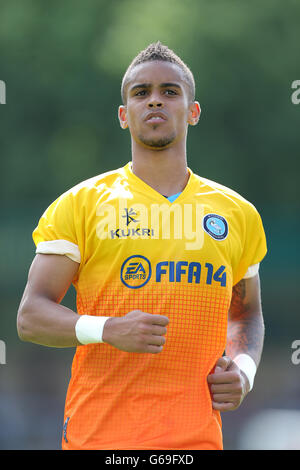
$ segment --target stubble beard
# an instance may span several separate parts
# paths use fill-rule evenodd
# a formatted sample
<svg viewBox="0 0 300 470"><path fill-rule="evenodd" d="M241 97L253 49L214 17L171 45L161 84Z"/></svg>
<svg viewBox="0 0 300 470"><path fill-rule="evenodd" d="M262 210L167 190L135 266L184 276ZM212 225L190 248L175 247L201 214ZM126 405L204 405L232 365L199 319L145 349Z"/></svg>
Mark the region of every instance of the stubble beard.
<svg viewBox="0 0 300 470"><path fill-rule="evenodd" d="M162 150L167 147L174 141L176 136L175 133L174 134L167 136L159 138L153 139L155 138L148 139L141 135L138 136L139 139L146 147L155 149L156 150Z"/></svg>

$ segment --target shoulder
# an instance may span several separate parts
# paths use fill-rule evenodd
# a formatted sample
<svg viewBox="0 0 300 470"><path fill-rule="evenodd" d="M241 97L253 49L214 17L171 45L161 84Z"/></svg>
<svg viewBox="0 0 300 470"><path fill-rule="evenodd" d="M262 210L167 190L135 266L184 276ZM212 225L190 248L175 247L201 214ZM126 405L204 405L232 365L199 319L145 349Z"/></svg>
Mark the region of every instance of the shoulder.
<svg viewBox="0 0 300 470"><path fill-rule="evenodd" d="M87 207L89 208L96 204L105 200L109 199L116 188L121 188L126 187L126 175L123 167L100 174L85 180L75 185L59 195L55 198L42 215L56 213L70 213L74 210L77 212L82 210L82 208Z"/></svg>
<svg viewBox="0 0 300 470"><path fill-rule="evenodd" d="M234 208L238 209L243 212L250 213L257 213L257 210L253 203L236 191L226 186L219 183L195 174L195 176L198 180L202 192L210 193L223 201L223 203Z"/></svg>
<svg viewBox="0 0 300 470"><path fill-rule="evenodd" d="M120 168L103 173L90 178L83 181L74 186L65 192L64 194L69 194L75 196L82 192L88 192L90 191L95 192L100 192L116 185L118 181L120 183L125 179L125 175L123 167Z"/></svg>
<svg viewBox="0 0 300 470"><path fill-rule="evenodd" d="M117 189L120 191L127 186L126 183L126 174L123 167L91 177L81 182L68 189L59 196L57 198L54 202L61 204L71 204L78 201L79 205L83 201L94 200L95 198L99 199L104 194L109 197L109 195Z"/></svg>

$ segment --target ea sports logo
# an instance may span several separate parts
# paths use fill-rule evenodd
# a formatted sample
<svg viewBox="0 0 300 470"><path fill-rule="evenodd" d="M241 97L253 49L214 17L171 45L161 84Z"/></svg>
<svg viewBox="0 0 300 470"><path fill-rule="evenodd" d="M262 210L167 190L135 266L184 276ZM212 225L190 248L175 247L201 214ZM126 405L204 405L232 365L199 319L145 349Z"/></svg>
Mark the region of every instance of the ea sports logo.
<svg viewBox="0 0 300 470"><path fill-rule="evenodd" d="M149 260L145 257L141 255L132 255L123 262L125 263L122 264L120 277L122 282L126 287L136 289L144 286L148 282L151 277L151 264Z"/></svg>

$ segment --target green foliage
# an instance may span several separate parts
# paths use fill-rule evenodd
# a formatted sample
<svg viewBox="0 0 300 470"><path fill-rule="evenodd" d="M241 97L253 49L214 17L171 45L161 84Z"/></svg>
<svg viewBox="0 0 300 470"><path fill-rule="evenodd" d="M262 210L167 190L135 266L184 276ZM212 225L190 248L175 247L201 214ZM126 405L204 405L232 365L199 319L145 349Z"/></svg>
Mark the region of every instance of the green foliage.
<svg viewBox="0 0 300 470"><path fill-rule="evenodd" d="M31 234L44 210L57 196L82 180L123 165L131 159L129 133L120 129L117 117L122 76L133 57L151 42L160 40L176 52L191 68L195 75L197 98L203 111L198 126L189 130L188 147L188 163L194 172L235 189L256 205L262 215L267 235L269 252L261 267L263 306L266 328L266 349L283 347L279 365L272 352L269 364L263 364L252 404L259 404L259 384L263 389L261 403L271 398L289 407L289 386L300 383L294 367L287 381L286 372L290 364L290 346L299 328L299 204L299 129L300 107L291 103L291 83L299 78L299 28L300 2L296 0L254 0L250 2L234 0L116 0L112 1L98 0L1 0L0 17L0 79L6 83L6 105L0 105L0 190L1 212L0 237L0 283L1 305L0 338L7 343L7 364L1 368L2 432L0 436L0 448L57 448L60 442L61 416L72 351L51 350L19 341L16 328L16 315L34 252ZM76 309L74 290L70 289L64 301L65 306ZM236 434L240 434L239 414L229 415L228 433L237 419ZM278 374L285 378L282 382L283 394L278 393ZM56 392L58 398L51 408L51 398Z"/></svg>
<svg viewBox="0 0 300 470"><path fill-rule="evenodd" d="M274 282L275 259L289 260L296 265L297 256L289 254L288 259L282 245L282 234L277 235L279 213L283 224L288 210L295 229L285 235L289 238L299 231L300 221L293 216L299 210L298 177L300 162L298 155L298 128L300 107L291 103L291 82L300 78L298 56L300 3L296 1L254 0L250 3L233 0L153 0L147 3L136 0L118 0L111 2L100 0L53 0L47 3L40 0L10 1L1 2L0 29L0 79L6 81L7 105L0 105L1 133L0 185L2 218L0 237L2 251L0 271L1 292L21 291L34 250L31 233L43 211L57 196L82 180L123 165L131 158L129 133L120 129L117 117L122 76L133 57L151 42L160 40L174 50L191 68L195 75L197 98L201 104L202 114L198 126L190 129L188 141L188 164L196 173L231 187L253 202L262 214L271 251L264 264ZM286 262L284 270L287 284L292 279Z"/></svg>
<svg viewBox="0 0 300 470"><path fill-rule="evenodd" d="M28 0L24 2L3 2L1 6L0 31L1 77L7 84L7 104L1 107L1 185L2 199L11 200L44 198L52 200L54 196L81 180L121 165L130 159L129 136L122 132L117 123L117 109L120 102L120 81L131 59L149 43L159 39L175 50L192 69L195 75L198 99L202 107L202 116L197 128L190 130L188 164L200 174L230 186L259 203L276 204L279 200L278 185L283 189L280 195L288 203L299 205L296 190L297 159L299 108L291 103L291 82L298 77L298 18L300 5L297 1L254 1L249 4L237 1L155 0L148 2L129 0L110 2L91 0L84 2L54 0L47 5L39 0Z"/></svg>

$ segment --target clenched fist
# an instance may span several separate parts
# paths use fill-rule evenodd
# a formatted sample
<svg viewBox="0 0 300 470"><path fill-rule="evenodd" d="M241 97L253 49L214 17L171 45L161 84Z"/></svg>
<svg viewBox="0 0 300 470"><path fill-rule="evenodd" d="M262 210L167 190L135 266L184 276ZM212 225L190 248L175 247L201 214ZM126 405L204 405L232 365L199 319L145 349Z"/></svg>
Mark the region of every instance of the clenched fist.
<svg viewBox="0 0 300 470"><path fill-rule="evenodd" d="M146 353L150 353L155 354L161 352L166 340L164 336L167 332L167 327L169 320L166 316L155 314L151 314L138 310L134 310L122 317L113 317L108 319L105 324L102 337L103 341L123 351L129 352Z"/></svg>
<svg viewBox="0 0 300 470"><path fill-rule="evenodd" d="M214 409L222 412L227 411L234 410L238 408L249 391L249 382L246 376L239 368L235 362L227 356L220 357L216 364L215 370L213 374L208 375L207 379L212 396L212 405Z"/></svg>

